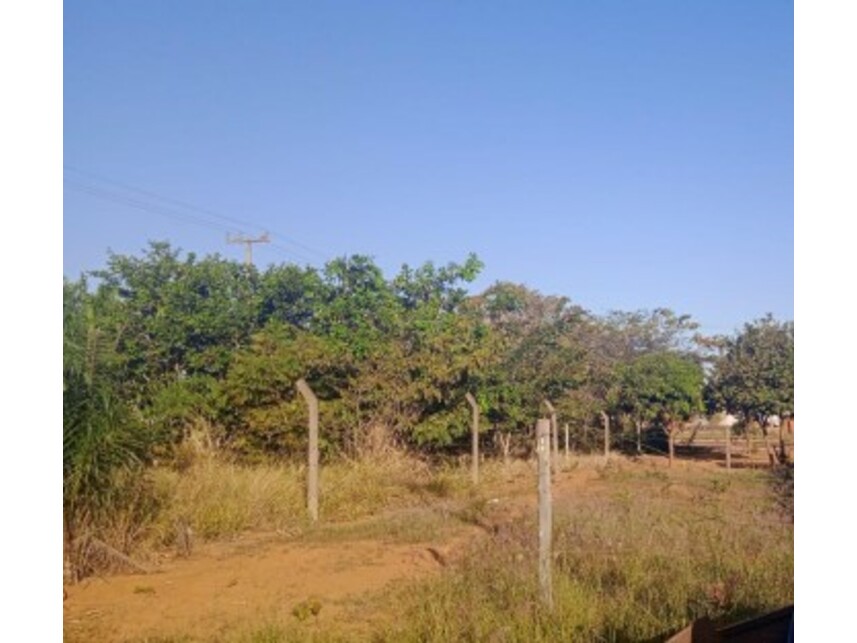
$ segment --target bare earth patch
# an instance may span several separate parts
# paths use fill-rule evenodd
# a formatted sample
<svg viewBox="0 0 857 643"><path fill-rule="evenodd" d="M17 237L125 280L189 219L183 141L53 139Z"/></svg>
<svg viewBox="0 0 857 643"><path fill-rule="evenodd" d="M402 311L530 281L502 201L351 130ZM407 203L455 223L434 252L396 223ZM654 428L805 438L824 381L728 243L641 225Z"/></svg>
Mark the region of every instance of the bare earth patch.
<svg viewBox="0 0 857 643"><path fill-rule="evenodd" d="M287 621L295 618L291 611L300 603L315 596L320 600L322 608L318 615L319 622L338 619L349 601L382 589L395 580L430 574L440 566L426 546L393 544L377 541L354 541L325 546L314 546L284 542L276 538L256 535L232 543L207 545L188 560L177 559L164 563L156 573L93 578L71 588L64 605L66 632L70 639L123 641L158 636L210 637L241 621Z"/></svg>

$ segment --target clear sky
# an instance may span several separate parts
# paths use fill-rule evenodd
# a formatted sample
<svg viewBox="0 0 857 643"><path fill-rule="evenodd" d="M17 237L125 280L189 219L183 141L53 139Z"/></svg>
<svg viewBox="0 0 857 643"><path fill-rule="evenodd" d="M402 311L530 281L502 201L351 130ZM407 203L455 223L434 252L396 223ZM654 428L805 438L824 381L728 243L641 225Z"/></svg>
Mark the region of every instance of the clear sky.
<svg viewBox="0 0 857 643"><path fill-rule="evenodd" d="M584 1L548 2L453 1L327 2L66 2L64 9L64 273L70 277L103 266L108 251L138 254L150 240L168 240L183 250L242 258L242 248L226 244L226 231L256 234L268 229L275 244L255 246L256 264L287 261L320 266L327 257L368 253L391 276L404 263L461 261L473 250L487 265L474 291L500 280L519 282L548 294L562 294L594 312L662 307L693 315L710 332L727 332L769 311L781 320L794 317L793 18L791 2Z"/></svg>

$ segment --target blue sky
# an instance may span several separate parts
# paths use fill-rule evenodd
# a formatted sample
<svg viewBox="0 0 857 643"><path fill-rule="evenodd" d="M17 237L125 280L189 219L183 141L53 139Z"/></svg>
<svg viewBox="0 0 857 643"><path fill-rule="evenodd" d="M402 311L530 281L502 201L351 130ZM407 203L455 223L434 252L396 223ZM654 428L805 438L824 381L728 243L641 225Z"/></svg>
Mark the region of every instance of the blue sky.
<svg viewBox="0 0 857 643"><path fill-rule="evenodd" d="M662 307L693 315L710 332L726 332L769 311L782 320L794 316L793 4L785 2L303 2L148 2L64 4L64 273L71 277L103 265L108 251L138 254L150 239L165 239L186 250L242 258L241 247L225 244L227 230L254 234L269 229L276 244L255 246L256 264L287 261L317 265L342 254L369 254L391 275L404 263L461 261L473 250L487 265L474 291L500 280L519 282L548 294L562 294L594 312ZM195 206L194 211L156 197L168 197Z"/></svg>

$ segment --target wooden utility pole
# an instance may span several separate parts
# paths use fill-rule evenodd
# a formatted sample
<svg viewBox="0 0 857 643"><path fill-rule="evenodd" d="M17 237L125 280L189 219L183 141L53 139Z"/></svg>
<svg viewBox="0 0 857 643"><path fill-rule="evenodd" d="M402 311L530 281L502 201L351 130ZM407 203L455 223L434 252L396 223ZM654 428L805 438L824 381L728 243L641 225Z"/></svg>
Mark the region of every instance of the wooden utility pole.
<svg viewBox="0 0 857 643"><path fill-rule="evenodd" d="M296 384L298 391L304 398L309 408L309 415L308 428L309 434L308 457L307 502L308 511L313 522L318 521L318 471L319 457L318 434L318 399L302 377Z"/></svg>
<svg viewBox="0 0 857 643"><path fill-rule="evenodd" d="M252 265L252 245L255 243L270 243L269 234L266 232L257 238L251 238L240 235L236 235L234 236L230 234L227 235L227 243L234 244L241 244L245 245L244 264L248 266Z"/></svg>
<svg viewBox="0 0 857 643"><path fill-rule="evenodd" d="M480 414L478 405L476 400L472 394L467 392L465 396L467 401L471 408L472 414L471 428L472 436L472 480L474 485L477 485L479 481L479 422Z"/></svg>
<svg viewBox="0 0 857 643"><path fill-rule="evenodd" d="M609 458L610 448L610 421L609 417L605 412L601 412L601 418L603 423L604 429L604 454L605 458Z"/></svg>
<svg viewBox="0 0 857 643"><path fill-rule="evenodd" d="M536 427L536 448L538 459L538 465L539 563L538 571L540 592L542 603L549 608L553 607L551 569L552 523L550 458L550 419L538 419Z"/></svg>

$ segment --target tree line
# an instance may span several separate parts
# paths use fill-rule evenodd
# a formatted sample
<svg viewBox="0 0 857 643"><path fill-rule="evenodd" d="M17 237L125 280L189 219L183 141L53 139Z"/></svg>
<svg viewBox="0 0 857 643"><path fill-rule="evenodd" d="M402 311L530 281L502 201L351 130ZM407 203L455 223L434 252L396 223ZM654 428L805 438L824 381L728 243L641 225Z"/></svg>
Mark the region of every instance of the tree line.
<svg viewBox="0 0 857 643"><path fill-rule="evenodd" d="M562 419L577 430L594 425L602 412L629 426L662 427L704 411L727 410L747 420L793 409L793 324L767 317L749 322L733 336L704 337L693 319L664 308L596 315L563 297L542 294L518 283L499 282L473 296L466 290L484 266L474 254L458 264L407 266L388 279L369 256L335 258L320 269L283 264L261 270L215 255L199 257L157 241L138 256L110 254L105 266L74 281L63 279L64 488L67 501L105 487L117 468L169 455L194 426L204 426L219 448L247 460L303 454L306 445L305 411L294 384L303 377L321 399L322 457L361 453L387 444L418 452L465 449L468 426L467 391L477 398L488 431L520 436L530 430L544 399L552 401Z"/></svg>

